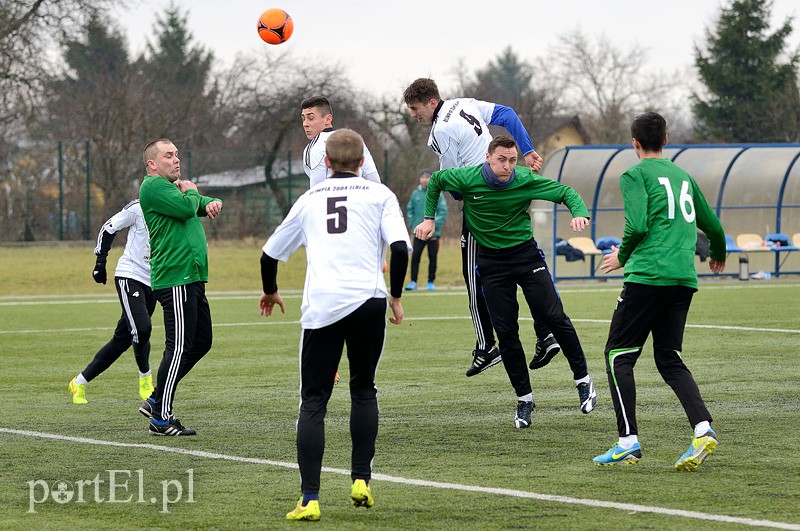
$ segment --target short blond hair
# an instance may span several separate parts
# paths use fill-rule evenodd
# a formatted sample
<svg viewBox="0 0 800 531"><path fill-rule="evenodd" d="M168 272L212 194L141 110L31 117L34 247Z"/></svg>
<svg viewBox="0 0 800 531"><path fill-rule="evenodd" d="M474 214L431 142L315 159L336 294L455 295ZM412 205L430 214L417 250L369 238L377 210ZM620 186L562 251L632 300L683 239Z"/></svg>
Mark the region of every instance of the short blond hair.
<svg viewBox="0 0 800 531"><path fill-rule="evenodd" d="M148 160L155 160L158 154L157 143L163 143L174 144L172 141L166 138L160 138L151 142L146 145L143 151L143 161L146 167Z"/></svg>
<svg viewBox="0 0 800 531"><path fill-rule="evenodd" d="M326 153L332 172L348 172L357 173L364 156L364 142L362 137L354 131L349 129L339 129L329 136L326 142Z"/></svg>

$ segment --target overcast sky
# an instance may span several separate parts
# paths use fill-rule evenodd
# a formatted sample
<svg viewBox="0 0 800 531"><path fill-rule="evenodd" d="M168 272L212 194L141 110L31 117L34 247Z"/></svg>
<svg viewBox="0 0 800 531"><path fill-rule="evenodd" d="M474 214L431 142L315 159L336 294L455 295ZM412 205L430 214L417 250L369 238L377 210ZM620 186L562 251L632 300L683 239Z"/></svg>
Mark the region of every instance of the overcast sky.
<svg viewBox="0 0 800 531"><path fill-rule="evenodd" d="M523 60L535 63L557 52L557 37L579 28L590 37L604 35L619 48L641 46L647 49L647 64L650 69L688 73L693 61L693 44L705 42L705 29L714 25L721 6L729 3L718 0L671 0L667 2L616 0L507 0L503 2L484 0L279 0L274 3L251 0L133 0L132 8L113 13L127 33L131 49L135 54L144 50L145 42L156 30L156 16L172 4L188 14L190 27L196 41L211 50L222 65L229 65L237 54L273 53L285 50L300 58L321 58L345 65L356 86L378 94L399 94L416 77L434 77L448 97L446 89L455 85L454 71L459 59L463 59L471 72L484 66L510 44ZM290 40L278 46L270 46L259 39L256 29L257 17L269 7L281 7L294 19L294 33ZM794 31L789 41L794 49L800 46L800 4L795 0L773 0L773 28L790 16L794 19Z"/></svg>

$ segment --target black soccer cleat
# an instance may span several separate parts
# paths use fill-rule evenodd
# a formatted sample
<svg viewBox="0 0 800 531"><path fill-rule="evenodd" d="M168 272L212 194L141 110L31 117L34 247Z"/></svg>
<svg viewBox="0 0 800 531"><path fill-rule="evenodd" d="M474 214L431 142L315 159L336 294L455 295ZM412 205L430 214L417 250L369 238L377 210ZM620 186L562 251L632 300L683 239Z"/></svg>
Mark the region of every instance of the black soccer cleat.
<svg viewBox="0 0 800 531"><path fill-rule="evenodd" d="M546 338L538 340L535 347L535 354L528 367L533 370L541 368L545 366L560 352L561 348L558 342L551 333Z"/></svg>
<svg viewBox="0 0 800 531"><path fill-rule="evenodd" d="M149 429L150 435L169 436L189 436L196 435L196 431L192 429L184 427L179 420L175 418L166 421L154 418L151 418Z"/></svg>
<svg viewBox="0 0 800 531"><path fill-rule="evenodd" d="M579 394L580 409L582 413L587 414L593 410L597 401L597 396L594 384L591 378L590 378L588 383L581 383L576 386Z"/></svg>
<svg viewBox="0 0 800 531"><path fill-rule="evenodd" d="M139 408L139 412L143 415L149 419L152 419L154 415L153 409L155 405L155 401L153 401L150 397L142 402Z"/></svg>
<svg viewBox="0 0 800 531"><path fill-rule="evenodd" d="M466 372L466 376L469 377L476 375L497 364L502 360L499 349L496 345L487 351L477 349L473 351L473 362Z"/></svg>
<svg viewBox="0 0 800 531"><path fill-rule="evenodd" d="M517 405L514 422L516 429L522 429L529 428L532 422L531 418L532 412L535 407L534 401L523 401L519 400Z"/></svg>

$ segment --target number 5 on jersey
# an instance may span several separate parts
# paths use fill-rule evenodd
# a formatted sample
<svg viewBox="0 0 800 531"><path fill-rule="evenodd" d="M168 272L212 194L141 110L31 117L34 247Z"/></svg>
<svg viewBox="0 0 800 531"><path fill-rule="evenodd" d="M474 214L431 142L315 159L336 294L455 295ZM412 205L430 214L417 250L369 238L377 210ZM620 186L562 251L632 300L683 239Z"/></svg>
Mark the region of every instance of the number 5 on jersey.
<svg viewBox="0 0 800 531"><path fill-rule="evenodd" d="M331 197L327 198L327 212L329 217L327 219L327 232L330 234L337 234L346 232L347 228L347 207L343 204L339 204L346 202L347 198L345 195L341 197Z"/></svg>

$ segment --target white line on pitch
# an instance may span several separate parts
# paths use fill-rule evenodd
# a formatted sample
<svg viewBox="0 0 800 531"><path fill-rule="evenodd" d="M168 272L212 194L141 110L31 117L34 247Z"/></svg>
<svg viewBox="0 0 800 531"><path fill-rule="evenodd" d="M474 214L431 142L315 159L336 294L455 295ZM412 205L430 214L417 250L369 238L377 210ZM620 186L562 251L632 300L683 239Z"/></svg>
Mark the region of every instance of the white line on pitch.
<svg viewBox="0 0 800 531"><path fill-rule="evenodd" d="M790 329L720 325L686 324L686 328L694 328L716 330L726 330L746 332L756 332L777 333L800 334L800 329ZM113 327L88 327L84 328L40 329L0 330L0 335L7 334L29 334L52 333L107 331L113 330ZM213 327L279 326L288 325L299 325L301 321L295 320L289 321L262 321L231 323L214 323ZM469 320L470 316L441 316L419 317L406 317L403 321L438 321ZM608 325L611 320L597 319L570 319L574 322L592 324L599 324ZM520 317L519 321L534 321L529 317ZM163 325L153 325L154 329L163 328Z"/></svg>
<svg viewBox="0 0 800 531"><path fill-rule="evenodd" d="M484 493L552 502L666 515L702 520L800 531L800 525L766 520L761 520L652 506L542 494L526 491L421 480L381 474L373 474L373 479L394 483L452 490ZM294 463L236 456L204 451L139 443L127 443L68 436L34 431L0 428L0 432L19 435L94 445L130 448L139 448L204 458L273 466L296 469L299 467ZM349 476L351 471L342 469L323 467L323 472Z"/></svg>
<svg viewBox="0 0 800 531"><path fill-rule="evenodd" d="M24 296L0 296L0 307L7 306L29 306L63 304L82 304L117 303L118 299L111 295L105 296L92 294L58 296L48 295ZM783 290L800 287L799 283L775 282L760 284L740 284L726 283L718 284L700 283L700 290L779 289ZM621 284L609 286L560 286L558 290L560 294L576 294L613 292L618 293L621 289ZM210 291L206 293L210 300L257 300L261 292L253 291L218 292ZM418 292L406 293L407 297L459 296L467 297L467 293L460 287L444 287L431 292L424 290ZM296 299L302 297L302 292L298 290L288 290L280 292L284 299Z"/></svg>

